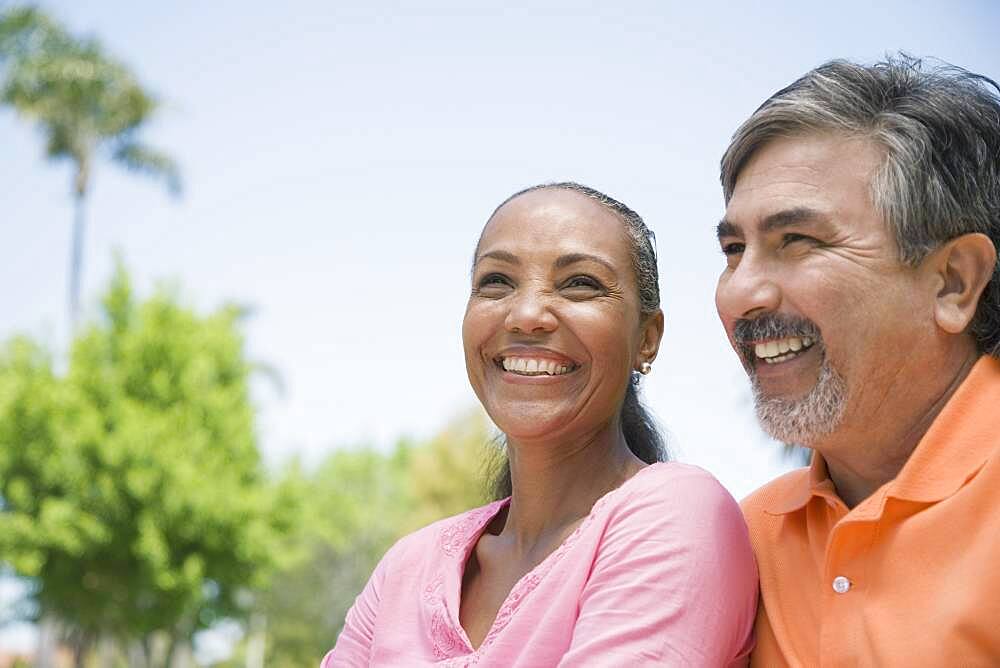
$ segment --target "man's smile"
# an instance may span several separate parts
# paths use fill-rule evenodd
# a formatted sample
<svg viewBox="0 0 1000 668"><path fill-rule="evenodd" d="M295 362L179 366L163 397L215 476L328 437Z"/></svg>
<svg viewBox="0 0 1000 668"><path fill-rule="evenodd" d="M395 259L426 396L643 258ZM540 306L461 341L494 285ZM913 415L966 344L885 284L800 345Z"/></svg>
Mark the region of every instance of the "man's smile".
<svg viewBox="0 0 1000 668"><path fill-rule="evenodd" d="M793 337L756 342L754 346L754 352L757 358L763 360L769 364L774 364L789 361L813 346L815 340L811 337Z"/></svg>

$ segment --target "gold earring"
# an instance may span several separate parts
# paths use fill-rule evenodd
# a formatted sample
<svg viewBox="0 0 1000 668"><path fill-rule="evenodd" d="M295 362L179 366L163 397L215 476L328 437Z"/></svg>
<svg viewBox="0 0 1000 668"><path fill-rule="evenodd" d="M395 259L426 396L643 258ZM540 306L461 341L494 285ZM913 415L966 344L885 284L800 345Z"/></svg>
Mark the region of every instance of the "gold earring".
<svg viewBox="0 0 1000 668"><path fill-rule="evenodd" d="M648 375L652 369L652 365L648 362L643 362L640 364L639 371L644 375Z"/></svg>

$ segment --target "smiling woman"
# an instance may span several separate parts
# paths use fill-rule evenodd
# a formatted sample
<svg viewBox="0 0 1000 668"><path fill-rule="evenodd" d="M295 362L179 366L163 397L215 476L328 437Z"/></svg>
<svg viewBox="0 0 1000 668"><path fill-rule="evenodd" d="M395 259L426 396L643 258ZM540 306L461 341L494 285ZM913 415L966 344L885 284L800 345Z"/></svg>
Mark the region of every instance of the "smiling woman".
<svg viewBox="0 0 1000 668"><path fill-rule="evenodd" d="M608 196L579 184L563 183L532 187L509 198L490 216L477 245L462 336L469 379L482 404L506 438L507 461L497 485L498 499L489 505L441 521L403 538L385 555L347 617L343 632L323 666L375 666L742 665L750 648L757 593L756 571L738 505L710 475L692 466L664 462L663 441L637 398L638 378L650 371L663 331L655 258L648 230L639 215Z"/></svg>

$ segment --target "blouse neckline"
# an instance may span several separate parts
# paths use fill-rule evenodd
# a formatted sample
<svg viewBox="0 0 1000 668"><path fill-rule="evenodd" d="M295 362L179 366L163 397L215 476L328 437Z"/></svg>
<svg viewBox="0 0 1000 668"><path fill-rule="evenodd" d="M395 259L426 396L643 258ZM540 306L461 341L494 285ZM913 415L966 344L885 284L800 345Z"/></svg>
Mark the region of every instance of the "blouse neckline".
<svg viewBox="0 0 1000 668"><path fill-rule="evenodd" d="M459 517L441 532L439 546L445 557L437 574L425 591L424 600L431 610L431 635L438 659L454 658L442 666L456 666L479 657L501 633L522 602L562 558L608 502L649 470L663 466L665 462L658 462L644 467L617 487L607 492L597 499L588 514L559 546L516 582L501 605L489 630L478 648L473 648L459 617L462 580L469 555L488 525L505 506L509 505L511 497L507 497L473 510Z"/></svg>

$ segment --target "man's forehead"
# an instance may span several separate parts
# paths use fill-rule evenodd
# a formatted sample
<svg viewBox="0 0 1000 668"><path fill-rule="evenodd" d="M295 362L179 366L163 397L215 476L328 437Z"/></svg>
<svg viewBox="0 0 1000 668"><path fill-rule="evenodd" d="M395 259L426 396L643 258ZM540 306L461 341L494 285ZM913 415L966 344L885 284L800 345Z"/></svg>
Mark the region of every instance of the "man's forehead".
<svg viewBox="0 0 1000 668"><path fill-rule="evenodd" d="M882 159L882 152L868 139L839 135L819 134L775 139L758 149L740 172L726 210L725 221L737 226L760 225L775 222L774 218L794 219L798 222L818 221L822 216L831 217L844 208L872 207L872 180Z"/></svg>
<svg viewBox="0 0 1000 668"><path fill-rule="evenodd" d="M757 187L762 182L785 179L819 185L832 178L848 175L868 179L885 158L885 150L871 138L843 133L824 132L777 137L762 144L748 158L738 174L734 187L734 193L741 188Z"/></svg>

